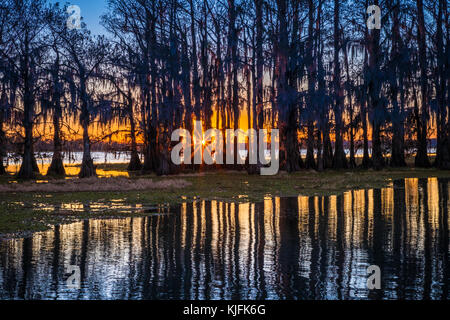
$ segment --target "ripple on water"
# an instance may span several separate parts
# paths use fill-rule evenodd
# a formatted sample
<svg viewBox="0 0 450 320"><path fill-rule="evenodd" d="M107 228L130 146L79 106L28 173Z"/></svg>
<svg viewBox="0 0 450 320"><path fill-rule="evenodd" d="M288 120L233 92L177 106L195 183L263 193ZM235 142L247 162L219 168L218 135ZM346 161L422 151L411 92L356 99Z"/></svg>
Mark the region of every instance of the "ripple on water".
<svg viewBox="0 0 450 320"><path fill-rule="evenodd" d="M0 299L11 299L255 299L448 299L449 268L448 263L448 182L435 179L409 179L405 181L394 181L388 188L369 190L353 190L338 196L285 198L267 197L260 203L226 203L200 200L175 207L161 206L131 205L120 199L108 203L99 201L87 204L79 202L68 202L50 209L55 210L102 212L107 206L123 212L139 210L153 214L147 217L101 220L89 220L54 227L49 231L37 233L26 239L17 239L0 242ZM66 287L66 265L82 266L84 271L79 290ZM381 290L369 291L366 286L367 268L371 265L379 265L382 271Z"/></svg>

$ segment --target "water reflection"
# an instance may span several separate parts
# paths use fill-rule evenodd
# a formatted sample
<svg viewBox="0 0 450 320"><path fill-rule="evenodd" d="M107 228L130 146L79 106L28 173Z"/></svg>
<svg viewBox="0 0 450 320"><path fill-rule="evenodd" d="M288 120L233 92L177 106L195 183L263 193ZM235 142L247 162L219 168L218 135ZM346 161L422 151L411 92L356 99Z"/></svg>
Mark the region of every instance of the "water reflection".
<svg viewBox="0 0 450 320"><path fill-rule="evenodd" d="M123 152L110 152L94 151L90 154L95 164L125 164L124 168L130 160L131 156L130 152L125 151ZM83 153L81 152L63 152L63 157L64 165L67 177L68 178L79 175L81 165ZM46 174L51 163L53 152L36 152L35 156L38 167L41 174ZM8 154L5 165L7 172L15 176L19 172L21 164L20 163L20 159L16 158L14 154ZM126 170L105 170L98 167L96 171L99 177L128 177L129 175ZM40 181L43 183L46 181Z"/></svg>
<svg viewBox="0 0 450 320"><path fill-rule="evenodd" d="M31 238L0 242L0 298L5 299L345 299L361 298L380 299L448 299L449 272L448 181L408 179L394 182L392 186L379 190L365 190L350 191L341 196L284 198L267 198L261 203L234 204L202 201L182 205L168 214L161 213L147 218L132 218L117 220L92 220L56 227L51 231L36 234ZM382 272L382 290L369 291L366 287L366 268L371 264L380 265ZM82 280L80 290L67 287L65 269L69 264L79 266Z"/></svg>
<svg viewBox="0 0 450 320"><path fill-rule="evenodd" d="M96 172L98 177L104 178L117 177L128 177L130 176L128 171L115 170L109 169L107 170L99 168L96 168ZM67 179L78 176L81 169L79 165L69 164L65 164L64 167ZM20 169L20 164L14 164L6 166L7 172L12 175L16 175ZM44 164L39 163L38 166L40 173L45 175L50 167L50 163L42 163ZM46 183L49 181L42 180L38 180L37 183ZM13 184L17 181L12 181Z"/></svg>

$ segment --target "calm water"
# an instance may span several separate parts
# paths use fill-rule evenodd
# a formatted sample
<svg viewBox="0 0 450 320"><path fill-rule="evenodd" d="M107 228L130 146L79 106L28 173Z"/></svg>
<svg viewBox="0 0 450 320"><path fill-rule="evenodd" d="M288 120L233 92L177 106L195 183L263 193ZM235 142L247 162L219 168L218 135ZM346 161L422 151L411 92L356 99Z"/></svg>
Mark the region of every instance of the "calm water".
<svg viewBox="0 0 450 320"><path fill-rule="evenodd" d="M336 197L266 198L263 203L231 204L201 201L171 209L160 209L159 213L151 217L114 220L94 220L56 227L50 231L35 234L32 238L12 240L0 242L0 299L368 299L449 299L449 181L407 179L382 190L352 191ZM382 275L381 290L369 291L366 286L367 277L366 270L369 265L380 265ZM67 287L68 265L79 266L81 285L79 289Z"/></svg>
<svg viewBox="0 0 450 320"><path fill-rule="evenodd" d="M114 153L110 152L91 152L91 156L95 164L128 164L131 157L129 152L118 152ZM81 164L83 152L63 152L63 161L65 168L66 174L75 176L79 174L80 169L77 165ZM47 153L42 152L38 153L35 153L38 167L42 174L46 174L47 171L51 163L53 153L49 152ZM21 164L21 158L14 158L12 154L8 154L7 161L4 162L6 169L9 173L16 174L19 172ZM129 175L127 171L104 170L97 168L97 175L100 177L114 177L121 176L128 177Z"/></svg>

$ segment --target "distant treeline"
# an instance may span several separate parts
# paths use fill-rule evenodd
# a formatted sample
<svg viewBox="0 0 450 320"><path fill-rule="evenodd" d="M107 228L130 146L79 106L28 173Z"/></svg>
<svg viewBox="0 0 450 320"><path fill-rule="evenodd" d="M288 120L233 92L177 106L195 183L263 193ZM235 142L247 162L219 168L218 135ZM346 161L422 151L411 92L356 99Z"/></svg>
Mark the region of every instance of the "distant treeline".
<svg viewBox="0 0 450 320"><path fill-rule="evenodd" d="M22 160L19 178L34 178L38 170L34 153L37 127L51 124L53 135L53 160L47 174L64 175L62 159L64 127L68 118L75 119L83 133L83 160L79 177L89 177L96 174L91 155L92 128L107 133L104 140L118 134L125 134L132 157L128 170L169 174L180 170L170 162L172 130L182 127L192 131L194 120L201 120L205 128L238 129L244 120L248 129L275 128L280 129L280 166L289 172L304 169L355 168L357 148L363 149L362 167L367 168L400 167L406 165L405 156L407 149L415 148L415 166L450 169L449 116L450 85L449 12L447 0L386 0L382 1L294 0L109 0L101 21L108 33L94 37L82 22L78 29L76 11L43 0L2 0L0 15L0 145L3 157L9 140L19 141ZM381 8L380 29L371 29L368 21L374 17L367 9L371 4ZM428 154L430 138L436 139L436 157L432 164ZM248 173L257 173L261 165L247 165ZM143 141L143 164L140 160L137 141ZM306 148L306 158L301 158L301 148ZM0 172L5 172L0 158ZM183 169L200 170L196 166Z"/></svg>

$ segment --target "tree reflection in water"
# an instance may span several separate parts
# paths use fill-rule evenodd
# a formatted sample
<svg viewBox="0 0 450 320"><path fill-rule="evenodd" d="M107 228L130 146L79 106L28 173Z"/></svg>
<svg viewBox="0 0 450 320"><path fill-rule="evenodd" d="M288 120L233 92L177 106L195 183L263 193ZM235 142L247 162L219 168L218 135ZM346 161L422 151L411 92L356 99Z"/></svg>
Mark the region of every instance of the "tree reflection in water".
<svg viewBox="0 0 450 320"><path fill-rule="evenodd" d="M434 179L395 181L390 187L379 190L359 190L347 192L340 196L284 198L267 198L261 203L225 203L214 201L199 201L163 211L151 217L110 220L88 220L73 224L54 227L52 231L37 233L31 238L0 242L0 298L5 299L346 299L448 299L449 279L448 181ZM366 289L367 267L374 264L380 266L382 273L382 289L371 291ZM69 264L79 266L81 274L81 290L67 288L65 269ZM83 208L89 212L89 204L85 204Z"/></svg>

